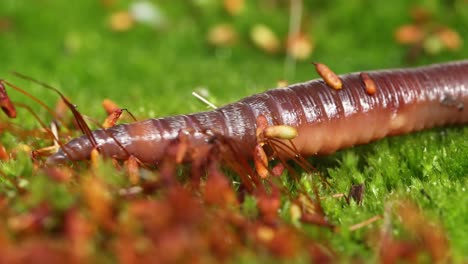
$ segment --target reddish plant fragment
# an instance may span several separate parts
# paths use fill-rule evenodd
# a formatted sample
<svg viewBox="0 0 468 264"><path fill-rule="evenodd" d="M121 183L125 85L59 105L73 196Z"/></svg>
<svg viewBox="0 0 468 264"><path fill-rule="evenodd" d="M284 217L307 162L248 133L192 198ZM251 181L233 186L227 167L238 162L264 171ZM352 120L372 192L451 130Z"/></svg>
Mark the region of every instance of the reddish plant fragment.
<svg viewBox="0 0 468 264"><path fill-rule="evenodd" d="M34 159L36 159L40 157L47 157L57 152L58 148L58 147L54 145L52 146L45 147L38 149L36 149L31 151L33 160Z"/></svg>
<svg viewBox="0 0 468 264"><path fill-rule="evenodd" d="M55 180L59 182L69 182L73 177L74 171L71 169L67 167L45 167L43 169L46 175Z"/></svg>
<svg viewBox="0 0 468 264"><path fill-rule="evenodd" d="M34 208L28 212L15 216L8 218L8 224L9 228L18 232L23 232L32 234L41 231L44 227L46 218L51 215L51 209L49 205L45 203L41 203L40 205Z"/></svg>
<svg viewBox="0 0 468 264"><path fill-rule="evenodd" d="M181 131L178 136L177 141L178 144L177 149L175 155L175 162L178 164L182 163L184 160L189 150L189 141L187 135L182 131Z"/></svg>
<svg viewBox="0 0 468 264"><path fill-rule="evenodd" d="M253 154L254 163L256 171L261 178L265 178L268 177L269 173L268 168L268 161L267 156L262 146L258 145L257 145L254 150L254 156Z"/></svg>
<svg viewBox="0 0 468 264"><path fill-rule="evenodd" d="M0 80L0 107L6 115L10 118L15 118L17 114L16 112L16 108L15 107L8 96L4 85L4 81L2 80Z"/></svg>
<svg viewBox="0 0 468 264"><path fill-rule="evenodd" d="M317 72L328 86L336 90L338 90L342 89L342 82L338 75L332 71L329 67L324 64L320 63L315 63L314 61L315 68Z"/></svg>
<svg viewBox="0 0 468 264"><path fill-rule="evenodd" d="M95 232L95 228L84 216L77 208L72 208L67 211L65 218L65 231L66 235L70 242L70 250L73 255L80 263L89 262L88 260L89 256L92 252L91 242Z"/></svg>
<svg viewBox="0 0 468 264"><path fill-rule="evenodd" d="M223 3L224 8L230 15L235 16L240 14L244 10L246 3L245 5L245 0L224 0Z"/></svg>
<svg viewBox="0 0 468 264"><path fill-rule="evenodd" d="M309 58L313 51L315 45L313 41L307 34L303 33L299 33L288 36L286 43L286 51L288 55L295 59L302 60Z"/></svg>
<svg viewBox="0 0 468 264"><path fill-rule="evenodd" d="M398 212L402 219L402 223L407 230L411 230L422 242L424 246L431 256L433 261L436 263L440 263L444 261L447 261L450 255L449 242L443 229L438 225L428 220L426 216L424 216L421 210L414 204L407 202L401 204L398 208Z"/></svg>
<svg viewBox="0 0 468 264"><path fill-rule="evenodd" d="M233 228L230 223L226 223L226 220L218 218L217 220L210 224L210 229L207 236L208 241L207 241L209 248L208 248L210 253L217 257L220 262L227 261L229 256L233 254L233 250L241 248L241 241L239 233ZM231 220L229 215L227 221Z"/></svg>
<svg viewBox="0 0 468 264"><path fill-rule="evenodd" d="M210 30L207 37L208 43L216 47L228 47L233 46L236 42L238 38L238 34L232 25L228 24L219 24L214 26L213 26Z"/></svg>
<svg viewBox="0 0 468 264"><path fill-rule="evenodd" d="M277 164L272 168L271 172L273 176L278 177L282 175L285 169L285 165L281 162Z"/></svg>
<svg viewBox="0 0 468 264"><path fill-rule="evenodd" d="M403 262L414 263L420 260L422 256L430 256L430 263L451 263L449 241L444 231L441 226L430 221L415 204L407 201L397 203L395 214L409 235L404 239L394 237L389 223L386 224L381 232L378 247L379 258L381 263L395 263ZM384 219L389 222L390 216L390 210L386 210L386 215Z"/></svg>
<svg viewBox="0 0 468 264"><path fill-rule="evenodd" d="M463 43L463 39L457 31L435 21L431 13L427 9L417 6L411 9L412 23L400 26L395 31L395 39L400 44L411 46L406 57L413 61L424 52L430 55L435 55L445 50L454 51L459 50Z"/></svg>
<svg viewBox="0 0 468 264"><path fill-rule="evenodd" d="M10 158L10 157L5 147L0 143L0 160L4 161L8 161Z"/></svg>
<svg viewBox="0 0 468 264"><path fill-rule="evenodd" d="M106 99L103 100L102 105L108 115L110 115L118 110L122 109L116 104L116 103L111 100L106 98Z"/></svg>
<svg viewBox="0 0 468 264"><path fill-rule="evenodd" d="M376 93L377 89L377 87L375 83L367 73L361 72L360 75L361 79L363 82L365 86L365 89L366 93L370 95L374 95Z"/></svg>
<svg viewBox="0 0 468 264"><path fill-rule="evenodd" d="M90 210L93 219L101 226L105 229L110 231L115 229L115 225L113 214L113 210L112 206L113 202L112 195L109 190L107 186L101 181L97 178L88 176L84 178L81 183L82 190L85 201Z"/></svg>
<svg viewBox="0 0 468 264"><path fill-rule="evenodd" d="M233 205L237 206L238 202L236 196L228 179L219 169L215 164L210 167L208 178L205 186L204 197L205 201L209 204L228 205Z"/></svg>
<svg viewBox="0 0 468 264"><path fill-rule="evenodd" d="M135 21L132 15L127 11L117 11L119 12L114 12L109 18L108 24L109 24L110 29L116 32L125 32L129 30L134 26L135 22Z"/></svg>
<svg viewBox="0 0 468 264"><path fill-rule="evenodd" d="M94 170L96 170L101 166L102 158L102 157L97 148L93 148L90 154L90 158L91 166Z"/></svg>
<svg viewBox="0 0 468 264"><path fill-rule="evenodd" d="M55 110L54 110L56 114L56 118L59 120L63 120L63 117L64 119L66 112L67 114L68 107L64 101L60 98L59 98L55 106Z"/></svg>
<svg viewBox="0 0 468 264"><path fill-rule="evenodd" d="M277 256L284 258L288 258L292 257L296 255L300 247L300 242L298 237L291 228L286 226L282 226L276 231L268 246L271 252Z"/></svg>
<svg viewBox="0 0 468 264"><path fill-rule="evenodd" d="M308 247L309 255L310 257L312 262L310 263L332 263L337 262L333 260L336 258L334 252L324 246L317 243L313 243Z"/></svg>
<svg viewBox="0 0 468 264"><path fill-rule="evenodd" d="M426 32L424 32L424 30L421 26L417 25L410 24L406 24L399 27L395 32L395 37L396 41L400 44L407 44L414 45L419 44L424 40Z"/></svg>
<svg viewBox="0 0 468 264"><path fill-rule="evenodd" d="M281 205L280 196L280 192L277 188L273 186L271 192L269 194L264 191L256 195L257 201L257 207L259 211L263 221L268 224L275 224L278 220L278 211Z"/></svg>
<svg viewBox="0 0 468 264"><path fill-rule="evenodd" d="M13 21L8 17L1 17L0 15L0 34L6 32L7 32L13 29L14 27Z"/></svg>
<svg viewBox="0 0 468 264"><path fill-rule="evenodd" d="M330 224L325 217L316 213L304 212L301 215L301 219L300 217L301 222L319 226L321 226L333 228L335 226L331 224Z"/></svg>
<svg viewBox="0 0 468 264"><path fill-rule="evenodd" d="M72 263L80 263L71 255L67 244L63 241L56 239L36 237L30 237L16 243L15 245L9 245L8 247L0 249L0 263Z"/></svg>
<svg viewBox="0 0 468 264"><path fill-rule="evenodd" d="M463 43L463 41L459 33L456 31L450 28L446 27L441 28L435 32L435 34L446 48L449 50L456 51L460 49Z"/></svg>
<svg viewBox="0 0 468 264"><path fill-rule="evenodd" d="M130 181L133 185L137 185L139 182L140 177L139 172L139 163L137 158L133 156L130 156L129 159L124 162L125 166L127 170L128 176Z"/></svg>
<svg viewBox="0 0 468 264"><path fill-rule="evenodd" d="M307 196L301 195L295 202L302 210L300 217L301 222L330 228L334 228L334 225L328 222L326 217L323 212L318 198L316 202L312 200Z"/></svg>
<svg viewBox="0 0 468 264"><path fill-rule="evenodd" d="M413 21L417 24L424 24L428 22L432 19L433 15L430 10L423 6L413 6L410 10L410 15Z"/></svg>
<svg viewBox="0 0 468 264"><path fill-rule="evenodd" d="M120 118L122 114L123 110L122 109L118 109L116 110L110 114L108 116L105 120L103 124L102 123L102 128L106 129L107 128L113 127Z"/></svg>
<svg viewBox="0 0 468 264"><path fill-rule="evenodd" d="M293 257L297 252L300 246L300 242L297 236L294 231L286 226L281 226L277 228L272 227L267 225L259 225L254 227L253 231L259 244L267 247L271 253L278 257L286 258L289 257Z"/></svg>

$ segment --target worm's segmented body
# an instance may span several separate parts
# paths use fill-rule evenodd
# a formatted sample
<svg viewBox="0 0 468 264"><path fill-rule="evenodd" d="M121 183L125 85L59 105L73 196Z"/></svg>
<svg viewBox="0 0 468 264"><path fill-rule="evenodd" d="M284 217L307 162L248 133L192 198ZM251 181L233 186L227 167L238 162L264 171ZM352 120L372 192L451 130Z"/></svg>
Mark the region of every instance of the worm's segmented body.
<svg viewBox="0 0 468 264"><path fill-rule="evenodd" d="M209 131L222 135L238 146L239 154L249 158L256 143L256 120L259 115L265 115L270 125L288 125L298 128L298 136L292 141L302 155L325 154L358 144L362 144L388 136L402 134L442 125L468 123L468 60L409 69L400 69L373 71L366 72L375 84L377 91L372 95L366 93L365 85L359 73L353 73L340 76L343 85L341 90L330 89L323 80L319 79L271 90L245 98L239 101L211 111L146 120L130 124L122 124L105 130L95 130L93 134L103 155L126 160L130 154L147 163L156 163L163 158L168 144L177 137L181 131L187 131L192 144L206 144L210 137ZM48 159L48 163L59 163L68 160L80 160L88 158L93 147L88 138L84 136L72 140L64 146L66 153L62 149Z"/></svg>

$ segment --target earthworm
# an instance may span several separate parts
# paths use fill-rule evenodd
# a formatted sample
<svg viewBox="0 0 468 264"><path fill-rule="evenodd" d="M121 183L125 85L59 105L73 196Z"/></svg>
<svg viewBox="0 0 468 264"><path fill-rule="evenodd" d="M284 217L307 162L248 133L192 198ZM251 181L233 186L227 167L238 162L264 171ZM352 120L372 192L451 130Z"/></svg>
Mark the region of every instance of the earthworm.
<svg viewBox="0 0 468 264"><path fill-rule="evenodd" d="M222 136L238 148L238 154L250 160L256 145L256 120L261 115L266 117L269 125L285 125L297 128L298 136L292 140L299 154L306 156L317 154L328 154L344 148L367 143L388 136L403 134L439 126L453 124L463 124L468 122L468 111L464 106L468 105L468 60L411 68L370 71L366 71L365 75L371 78L376 87L376 93L371 95L367 93L360 72L341 75L342 90L332 89L321 79L291 85L287 87L269 90L210 111L146 120L128 124L122 124L106 129L99 129L91 132L101 153L106 156L124 160L131 155L146 163L158 163L165 155L168 144L184 132L193 146L210 144L213 134ZM47 163L52 164L88 159L93 146L86 135L72 140L66 144L55 154L48 158Z"/></svg>

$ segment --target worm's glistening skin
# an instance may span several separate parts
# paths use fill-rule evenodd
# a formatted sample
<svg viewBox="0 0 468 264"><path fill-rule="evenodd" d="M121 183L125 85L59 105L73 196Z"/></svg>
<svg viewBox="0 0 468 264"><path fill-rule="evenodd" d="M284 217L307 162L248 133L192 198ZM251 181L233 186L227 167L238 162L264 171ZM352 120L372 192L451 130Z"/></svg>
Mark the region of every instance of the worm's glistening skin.
<svg viewBox="0 0 468 264"><path fill-rule="evenodd" d="M239 101L211 111L146 120L134 123L117 125L106 130L94 130L93 135L101 153L106 156L118 159L126 159L131 155L146 163L157 163L164 157L168 144L183 131L193 145L208 144L213 134L221 135L237 146L240 155L250 159L256 144L256 121L259 116L265 116L269 125L286 125L297 128L298 136L292 140L301 155L327 154L354 145L367 143L388 136L402 134L443 125L468 123L468 60L443 64L437 64L418 68L371 71L365 72L366 80L371 79L376 89L375 94L369 94L360 73L341 75L342 89L338 90L330 88L323 80L319 79L271 90L245 98ZM86 135L66 143L56 154L48 158L47 163L54 164L74 160L88 159L93 146Z"/></svg>

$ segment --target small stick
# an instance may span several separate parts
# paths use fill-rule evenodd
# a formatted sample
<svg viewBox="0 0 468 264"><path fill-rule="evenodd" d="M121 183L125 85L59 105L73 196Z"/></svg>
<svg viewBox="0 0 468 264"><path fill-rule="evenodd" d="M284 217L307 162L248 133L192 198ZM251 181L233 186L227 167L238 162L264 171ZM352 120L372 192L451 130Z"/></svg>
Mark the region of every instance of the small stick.
<svg viewBox="0 0 468 264"><path fill-rule="evenodd" d="M382 217L381 215L376 215L376 216L369 218L369 219L362 222L354 225L350 227L349 228L350 231L354 231L361 228L371 224L372 223L383 218Z"/></svg>
<svg viewBox="0 0 468 264"><path fill-rule="evenodd" d="M196 91L192 92L192 95L210 107L214 109L218 109L217 108L214 104L210 102L205 98L196 92L194 92Z"/></svg>

